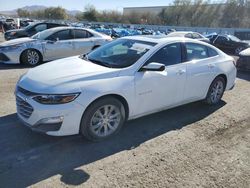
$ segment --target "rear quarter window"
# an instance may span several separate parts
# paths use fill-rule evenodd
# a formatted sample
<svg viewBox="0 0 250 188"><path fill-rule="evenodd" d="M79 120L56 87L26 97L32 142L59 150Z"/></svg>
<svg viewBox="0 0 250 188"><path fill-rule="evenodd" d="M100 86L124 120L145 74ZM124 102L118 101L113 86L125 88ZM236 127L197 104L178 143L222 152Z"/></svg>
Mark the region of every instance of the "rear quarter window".
<svg viewBox="0 0 250 188"><path fill-rule="evenodd" d="M218 52L215 50L209 47L207 47L208 51L208 53L209 57L213 57L218 55Z"/></svg>
<svg viewBox="0 0 250 188"><path fill-rule="evenodd" d="M187 60L188 61L203 59L209 57L208 54L207 47L203 45L194 43L186 43L185 46L186 46Z"/></svg>

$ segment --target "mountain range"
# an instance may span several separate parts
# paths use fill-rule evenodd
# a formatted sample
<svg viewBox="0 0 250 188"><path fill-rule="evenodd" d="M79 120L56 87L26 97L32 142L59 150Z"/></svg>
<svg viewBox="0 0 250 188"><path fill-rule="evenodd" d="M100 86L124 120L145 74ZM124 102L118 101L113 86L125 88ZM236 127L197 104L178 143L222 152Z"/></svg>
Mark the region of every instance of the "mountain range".
<svg viewBox="0 0 250 188"><path fill-rule="evenodd" d="M47 8L48 8L48 7L40 5L34 5L30 6L26 6L21 8L21 9L26 10L30 12L39 10L43 10ZM17 9L13 9L15 10L0 11L0 14L6 15L8 16L13 15L17 15ZM66 12L70 15L74 15L73 16L77 14L77 13L81 13L81 11L77 10L67 10L66 8Z"/></svg>

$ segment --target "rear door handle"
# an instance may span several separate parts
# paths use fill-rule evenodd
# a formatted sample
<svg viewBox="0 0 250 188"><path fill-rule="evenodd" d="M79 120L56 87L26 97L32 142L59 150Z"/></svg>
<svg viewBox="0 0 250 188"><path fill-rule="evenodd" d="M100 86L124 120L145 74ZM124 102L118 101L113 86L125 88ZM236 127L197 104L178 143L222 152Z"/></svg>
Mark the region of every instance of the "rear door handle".
<svg viewBox="0 0 250 188"><path fill-rule="evenodd" d="M186 71L182 69L181 69L177 71L177 74L180 75L184 74Z"/></svg>

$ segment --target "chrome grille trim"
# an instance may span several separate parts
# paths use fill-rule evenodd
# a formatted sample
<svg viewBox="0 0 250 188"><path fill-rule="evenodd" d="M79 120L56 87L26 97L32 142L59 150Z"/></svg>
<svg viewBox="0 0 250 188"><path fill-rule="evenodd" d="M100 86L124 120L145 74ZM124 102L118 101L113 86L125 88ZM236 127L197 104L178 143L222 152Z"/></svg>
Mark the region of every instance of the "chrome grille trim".
<svg viewBox="0 0 250 188"><path fill-rule="evenodd" d="M21 98L22 97L16 96L16 100L17 112L18 114L27 119L30 117L33 112L33 110L34 110L32 106Z"/></svg>

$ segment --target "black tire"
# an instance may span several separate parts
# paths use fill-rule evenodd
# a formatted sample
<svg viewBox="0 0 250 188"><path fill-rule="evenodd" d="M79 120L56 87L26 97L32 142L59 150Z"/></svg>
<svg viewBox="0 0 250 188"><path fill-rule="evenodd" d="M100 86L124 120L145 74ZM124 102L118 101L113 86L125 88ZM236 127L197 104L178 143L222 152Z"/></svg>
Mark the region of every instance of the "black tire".
<svg viewBox="0 0 250 188"><path fill-rule="evenodd" d="M216 77L213 81L210 86L206 97L205 102L210 105L214 105L220 102L220 101L223 96L225 90L226 84L226 82L224 78L220 76L218 77ZM218 88L217 92L216 93L217 86ZM219 83L219 87L218 85Z"/></svg>
<svg viewBox="0 0 250 188"><path fill-rule="evenodd" d="M96 101L88 107L83 116L81 121L80 130L80 134L81 134L87 139L93 141L99 141L105 139L114 135L119 132L125 121L125 109L123 105L120 101L115 98L111 97L106 97L100 99ZM100 135L104 133L105 131L105 125L103 116L101 122L99 120L96 125L93 125L93 119L96 118L97 120L96 114L102 110L102 109L107 106L112 106L116 107L115 110L119 111L120 115L119 122L115 128L115 122L114 125L115 129L110 129L111 124L107 125L106 126L111 132L110 134L106 135ZM98 124L102 125L96 128L96 133L94 129L95 129L94 126L98 125ZM98 136L98 131L99 129L100 134ZM103 129L103 133L102 132Z"/></svg>
<svg viewBox="0 0 250 188"><path fill-rule="evenodd" d="M26 50L22 53L21 58L21 63L23 63L30 66L35 66L39 65L42 61L42 58L40 53L36 50L32 49L27 49L29 50Z"/></svg>

